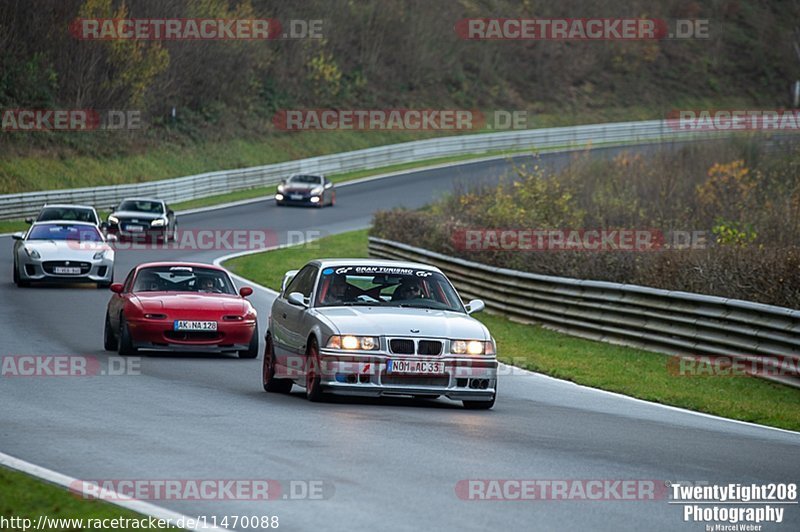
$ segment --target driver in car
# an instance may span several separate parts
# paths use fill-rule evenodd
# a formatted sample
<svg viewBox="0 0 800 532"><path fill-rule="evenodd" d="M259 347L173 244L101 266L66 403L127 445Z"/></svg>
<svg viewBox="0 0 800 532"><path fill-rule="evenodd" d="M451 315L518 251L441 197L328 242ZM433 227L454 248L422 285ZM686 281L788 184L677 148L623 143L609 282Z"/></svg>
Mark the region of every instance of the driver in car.
<svg viewBox="0 0 800 532"><path fill-rule="evenodd" d="M209 277L204 277L199 280L199 284L198 289L201 292L219 292L216 286L213 278Z"/></svg>
<svg viewBox="0 0 800 532"><path fill-rule="evenodd" d="M345 275L334 275L331 280L331 282L325 297L324 303L329 304L335 304L354 300L351 287L346 281Z"/></svg>
<svg viewBox="0 0 800 532"><path fill-rule="evenodd" d="M135 291L161 291L161 286L158 277L150 273L148 273L141 276L141 278L137 280Z"/></svg>
<svg viewBox="0 0 800 532"><path fill-rule="evenodd" d="M402 280L400 285L396 289L392 297L392 300L409 300L423 297L422 288L418 279L414 278L408 278Z"/></svg>

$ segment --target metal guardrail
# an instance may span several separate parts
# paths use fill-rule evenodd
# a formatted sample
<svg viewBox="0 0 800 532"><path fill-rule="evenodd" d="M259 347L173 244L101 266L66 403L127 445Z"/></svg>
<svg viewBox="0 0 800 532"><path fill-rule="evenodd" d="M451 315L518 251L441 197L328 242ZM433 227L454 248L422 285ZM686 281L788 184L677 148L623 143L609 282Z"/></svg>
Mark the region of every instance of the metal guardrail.
<svg viewBox="0 0 800 532"><path fill-rule="evenodd" d="M420 262L438 267L448 276L465 299L478 298L485 300L487 309L524 323L536 323L581 337L633 346L674 355L725 356L775 370L776 356L797 367L800 363L800 310L720 297L608 282L583 280L541 275L494 267L444 255L393 241L369 237L369 256ZM800 378L794 376L759 375L774 381L800 388Z"/></svg>
<svg viewBox="0 0 800 532"><path fill-rule="evenodd" d="M0 219L18 219L36 214L44 203L67 203L90 204L102 209L129 197L157 197L168 202L177 202L276 184L282 179L293 173L318 173L333 174L381 167L442 157L507 150L543 150L563 147L576 148L597 144L610 145L688 139L724 135L724 132L696 132L675 130L666 120L613 123L480 134L474 134L428 139L315 157L256 167L207 173L158 181L130 184L0 195Z"/></svg>

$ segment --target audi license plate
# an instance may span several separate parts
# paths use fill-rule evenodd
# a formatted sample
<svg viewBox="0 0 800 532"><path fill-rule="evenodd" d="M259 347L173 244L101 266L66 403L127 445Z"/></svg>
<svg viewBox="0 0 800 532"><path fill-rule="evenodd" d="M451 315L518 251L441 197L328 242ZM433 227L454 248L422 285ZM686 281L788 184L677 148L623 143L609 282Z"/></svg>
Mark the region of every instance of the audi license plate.
<svg viewBox="0 0 800 532"><path fill-rule="evenodd" d="M217 331L217 321L202 321L180 320L174 320L174 331Z"/></svg>
<svg viewBox="0 0 800 532"><path fill-rule="evenodd" d="M445 366L444 362L409 360L387 360L387 373L402 374L414 374L437 375L445 374Z"/></svg>

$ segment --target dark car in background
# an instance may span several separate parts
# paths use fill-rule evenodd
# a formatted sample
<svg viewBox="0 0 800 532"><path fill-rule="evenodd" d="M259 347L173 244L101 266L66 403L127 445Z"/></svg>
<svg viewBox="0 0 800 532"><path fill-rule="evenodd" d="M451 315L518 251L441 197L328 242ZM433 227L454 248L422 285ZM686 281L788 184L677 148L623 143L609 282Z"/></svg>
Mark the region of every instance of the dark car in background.
<svg viewBox="0 0 800 532"><path fill-rule="evenodd" d="M309 205L317 207L322 207L335 204L336 195L333 183L323 175L296 174L283 181L279 185L275 196L276 204L280 206L293 204L296 205Z"/></svg>
<svg viewBox="0 0 800 532"><path fill-rule="evenodd" d="M165 241L177 239L177 220L174 211L162 200L146 198L132 198L123 200L120 204L111 208L112 212L108 217L107 221L109 234L113 234L123 238L161 240Z"/></svg>

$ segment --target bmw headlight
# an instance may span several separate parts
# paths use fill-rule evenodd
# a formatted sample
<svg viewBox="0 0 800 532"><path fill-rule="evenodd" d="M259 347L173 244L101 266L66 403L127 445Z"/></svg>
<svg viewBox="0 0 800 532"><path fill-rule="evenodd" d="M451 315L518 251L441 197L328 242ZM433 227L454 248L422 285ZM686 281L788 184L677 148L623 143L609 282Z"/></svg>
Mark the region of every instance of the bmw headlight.
<svg viewBox="0 0 800 532"><path fill-rule="evenodd" d="M330 349L353 350L362 350L367 351L379 349L379 338L370 336L338 335L332 335L325 346Z"/></svg>
<svg viewBox="0 0 800 532"><path fill-rule="evenodd" d="M311 191L311 195L321 195L323 192L324 188L321 186L316 186L318 187L314 187Z"/></svg>
<svg viewBox="0 0 800 532"><path fill-rule="evenodd" d="M494 354L494 345L492 341L464 340L452 340L450 350L452 354L484 355L490 355Z"/></svg>
<svg viewBox="0 0 800 532"><path fill-rule="evenodd" d="M162 219L156 219L152 221L151 222L151 226L154 227L163 227L166 223L166 219L160 218Z"/></svg>
<svg viewBox="0 0 800 532"><path fill-rule="evenodd" d="M36 250L25 247L25 251L30 258L36 259L40 259L41 257L40 253Z"/></svg>
<svg viewBox="0 0 800 532"><path fill-rule="evenodd" d="M113 224L117 224L119 223L119 219L116 216L110 215L107 220L109 223Z"/></svg>

